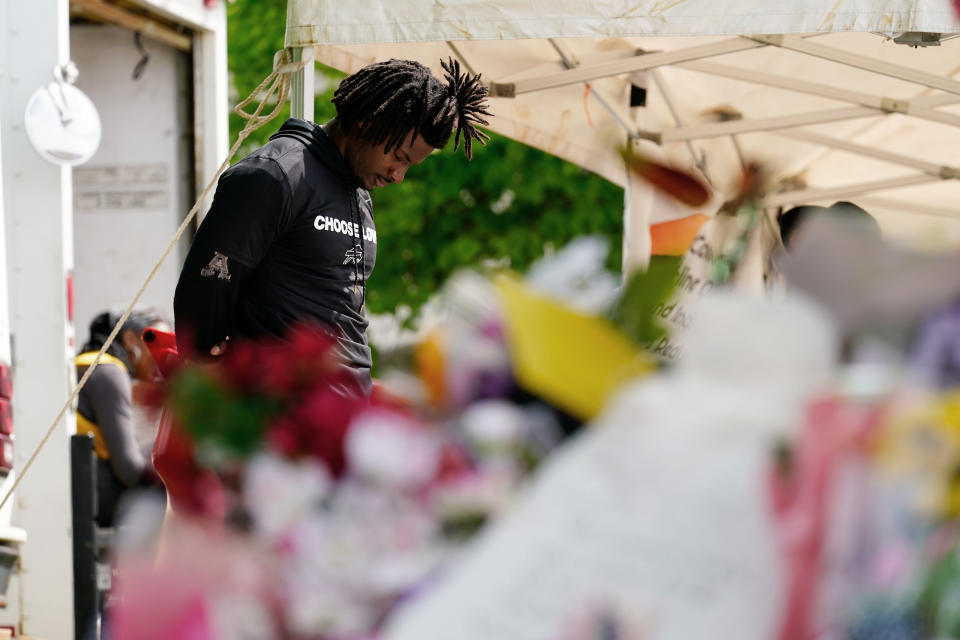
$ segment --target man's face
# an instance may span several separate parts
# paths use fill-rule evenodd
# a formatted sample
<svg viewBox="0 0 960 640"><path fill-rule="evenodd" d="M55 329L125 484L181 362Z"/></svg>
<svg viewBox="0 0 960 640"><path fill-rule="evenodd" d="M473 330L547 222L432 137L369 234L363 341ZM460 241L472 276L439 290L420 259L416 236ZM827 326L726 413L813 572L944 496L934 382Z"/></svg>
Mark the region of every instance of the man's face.
<svg viewBox="0 0 960 640"><path fill-rule="evenodd" d="M347 146L346 159L353 173L359 180L364 188L368 189L401 182L410 166L422 162L434 149L420 135L415 138L412 131L400 145L387 152L384 145L373 145L366 141L354 136Z"/></svg>

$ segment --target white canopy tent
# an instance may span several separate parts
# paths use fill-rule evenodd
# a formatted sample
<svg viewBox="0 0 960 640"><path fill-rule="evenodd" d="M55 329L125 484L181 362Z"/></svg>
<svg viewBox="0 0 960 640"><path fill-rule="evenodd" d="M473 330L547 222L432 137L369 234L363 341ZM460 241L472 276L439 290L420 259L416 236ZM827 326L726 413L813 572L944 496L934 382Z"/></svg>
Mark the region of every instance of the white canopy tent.
<svg viewBox="0 0 960 640"><path fill-rule="evenodd" d="M929 245L957 243L960 234L960 80L954 79L960 69L960 23L950 0L612 0L577 2L570 0L350 0L288 0L287 47L349 73L374 60L397 57L418 59L438 71L440 59L452 55L490 82L493 113L490 129L569 160L627 187L629 181L617 148L629 139L681 166L699 171L718 192L711 209L734 189L744 159L762 161L773 173L776 185L765 197L770 207L851 199L875 214L891 235L907 235ZM628 191L627 235L635 262L644 260L646 224L691 212L635 183ZM295 114L312 117L312 73L305 73ZM631 84L646 86L646 106L630 108Z"/></svg>

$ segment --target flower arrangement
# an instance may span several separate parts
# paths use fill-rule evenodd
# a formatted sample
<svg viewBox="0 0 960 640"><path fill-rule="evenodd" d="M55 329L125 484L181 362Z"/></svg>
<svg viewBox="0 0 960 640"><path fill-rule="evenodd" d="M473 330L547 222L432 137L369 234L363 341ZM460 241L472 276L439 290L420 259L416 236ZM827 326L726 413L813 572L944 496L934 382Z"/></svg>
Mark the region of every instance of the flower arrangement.
<svg viewBox="0 0 960 640"><path fill-rule="evenodd" d="M340 365L337 339L316 326L300 325L282 340L234 341L215 365L178 365L151 397L167 412L181 438L178 462L163 475L178 517L166 522L158 564L154 550L123 555L112 620L118 637L135 640L176 637L207 639L369 640L377 636L396 607L414 598L440 576L485 525L508 507L527 477L562 441L596 413L618 385L655 367L635 342L600 314L616 296L617 280L599 271L606 248L583 242L550 256L525 282L511 276L492 281L472 272L455 276L440 295L445 319L405 349L380 359L393 366L392 388L406 391L403 400L377 386L368 398L351 373ZM674 273L667 270L630 294L630 304L644 303L629 321L639 338L652 330L650 290L659 298L669 295ZM628 637L605 610L584 623L577 637ZM579 311L572 303L587 286L596 292L597 307ZM591 364L599 360L607 364L600 374ZM174 362L166 351L159 360Z"/></svg>
<svg viewBox="0 0 960 640"><path fill-rule="evenodd" d="M151 562L126 558L115 617L120 638L182 637L217 638L247 637L328 639L365 638L374 633L393 607L426 582L509 500L522 479L558 438L543 435L555 428L548 417L500 398L480 399L458 414L433 411L429 420L398 399L377 390L369 399L338 361L336 340L318 327L298 326L284 339L233 343L216 367L184 365L155 396L169 408L181 431L193 439L198 466L218 474L224 498L225 528L214 518L191 518L166 527L161 575ZM149 608L159 580L166 592L182 593L165 607ZM166 636L149 635L160 620Z"/></svg>

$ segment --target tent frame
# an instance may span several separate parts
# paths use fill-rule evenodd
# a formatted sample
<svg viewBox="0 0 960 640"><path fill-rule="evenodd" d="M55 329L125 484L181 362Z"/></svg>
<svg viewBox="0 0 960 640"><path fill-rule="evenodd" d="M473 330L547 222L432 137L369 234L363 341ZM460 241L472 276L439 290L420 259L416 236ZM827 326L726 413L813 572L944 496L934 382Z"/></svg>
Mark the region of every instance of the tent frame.
<svg viewBox="0 0 960 640"><path fill-rule="evenodd" d="M547 38L565 69L549 73L542 73L507 82L490 82L490 96L508 98L578 83L588 84L598 79L648 70L676 124L658 131L642 131L630 116L591 85L590 94L625 131L626 139L648 139L658 144L684 142L697 169L710 180L703 154L694 146L697 140L729 136L742 164L744 159L736 136L749 133L766 132L830 150L840 151L920 171L914 174L824 188L796 188L766 195L762 204L769 208L833 199L869 196L878 192L960 178L960 167L943 165L802 129L811 125L896 114L960 128L960 116L936 108L960 103L960 81L843 50L811 41L819 34L735 36L709 43L667 51L642 51L618 52L581 61L560 39ZM731 117L722 121L691 124L684 122L659 68L671 66L735 81L748 82L850 104L808 112L762 118ZM709 60L716 57L770 46L778 47L946 93L906 99L894 98L742 68ZM292 114L297 117L313 119L314 71L312 63L296 75L293 81ZM453 41L445 41L453 53L469 71L475 68ZM311 46L294 50L295 59L317 55ZM955 218L948 210L920 211L916 212ZM874 203L892 203L882 198L873 198Z"/></svg>
<svg viewBox="0 0 960 640"><path fill-rule="evenodd" d="M852 196L947 179L960 179L960 168L925 162L911 157L797 129L805 126L889 114L897 114L960 127L960 116L940 111L935 107L960 103L960 82L900 65L890 63L809 41L815 35L799 36L772 35L728 38L716 42L663 52L636 52L632 55L615 54L606 60L583 63L557 39L548 39L566 69L552 74L544 74L511 82L493 82L490 86L492 97L511 97L577 83L587 83L601 78L669 66L850 103L854 106L758 119L741 119L690 125L680 121L673 99L662 92L678 126L657 132L639 131L629 123L629 119L593 88L590 94L624 129L629 137L647 138L659 144L684 141L696 165L703 170L701 158L691 143L695 140L757 132L768 132L817 145L920 170L922 174L823 189L799 189L769 195L764 202L769 206L779 206L806 201ZM710 62L705 59L766 46L775 46L934 89L945 91L947 95L926 96L914 99L897 99ZM295 117L313 119L314 65L308 65L293 80L292 113ZM453 42L447 42L454 54L469 70L473 67ZM294 49L295 60L315 56L311 47ZM653 79L662 90L666 85L658 73Z"/></svg>

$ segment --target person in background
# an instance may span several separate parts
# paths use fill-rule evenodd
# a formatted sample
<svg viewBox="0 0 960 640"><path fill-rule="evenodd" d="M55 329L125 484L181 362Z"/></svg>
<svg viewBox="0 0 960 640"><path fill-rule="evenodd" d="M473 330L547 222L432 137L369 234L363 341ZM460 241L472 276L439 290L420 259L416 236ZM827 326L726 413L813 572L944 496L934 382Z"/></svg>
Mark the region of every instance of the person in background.
<svg viewBox="0 0 960 640"><path fill-rule="evenodd" d="M825 218L842 223L850 229L857 231L862 237L879 242L883 240L880 224L866 210L848 201L838 201L828 207L813 205L803 205L792 208L779 215L777 219L784 252L775 261L788 254L797 255L793 252L804 235L805 229L814 218ZM841 343L839 358L842 362L849 363L856 359L857 342L849 336L845 336ZM781 280L777 283L779 287L787 287L786 282Z"/></svg>
<svg viewBox="0 0 960 640"><path fill-rule="evenodd" d="M784 248L788 251L794 246L802 234L805 224L814 217L825 216L848 223L860 230L866 235L881 239L882 235L879 224L867 211L848 201L839 201L828 207L812 205L803 205L795 207L781 214L778 218L780 233Z"/></svg>
<svg viewBox="0 0 960 640"><path fill-rule="evenodd" d="M78 395L77 433L90 435L94 441L94 450L97 460L97 506L96 519L99 527L115 526L118 507L125 494L132 489L159 487L147 457L138 444L133 416L133 381L155 381L159 372L140 334L149 327L170 331L170 325L157 312L141 310L132 313ZM78 380L93 362L120 315L104 311L93 319L89 328L90 336L75 359Z"/></svg>

